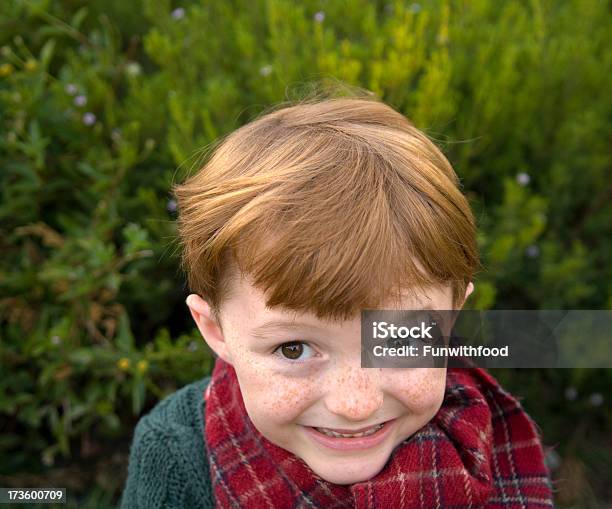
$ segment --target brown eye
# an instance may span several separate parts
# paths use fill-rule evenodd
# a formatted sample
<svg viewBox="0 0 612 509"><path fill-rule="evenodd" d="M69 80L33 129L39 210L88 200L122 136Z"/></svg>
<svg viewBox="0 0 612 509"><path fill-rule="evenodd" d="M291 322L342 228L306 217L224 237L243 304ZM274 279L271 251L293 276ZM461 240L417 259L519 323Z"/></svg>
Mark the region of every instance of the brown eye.
<svg viewBox="0 0 612 509"><path fill-rule="evenodd" d="M281 352L286 358L294 360L298 359L302 356L304 349L304 345L301 343L295 342L293 343L286 343L281 346Z"/></svg>

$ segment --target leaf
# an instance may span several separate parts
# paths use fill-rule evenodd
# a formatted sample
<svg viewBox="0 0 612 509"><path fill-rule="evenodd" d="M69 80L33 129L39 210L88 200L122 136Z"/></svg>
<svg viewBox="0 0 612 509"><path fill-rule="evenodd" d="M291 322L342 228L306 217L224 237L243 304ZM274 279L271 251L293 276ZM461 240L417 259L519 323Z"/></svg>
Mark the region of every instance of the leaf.
<svg viewBox="0 0 612 509"><path fill-rule="evenodd" d="M131 329L130 321L128 316L126 312L122 310L119 316L118 332L116 338L116 344L120 352L124 354L129 354L133 352L134 348L134 338Z"/></svg>
<svg viewBox="0 0 612 509"><path fill-rule="evenodd" d="M129 255L145 249L150 249L152 246L149 236L149 232L139 224L131 222L123 228L122 233L127 242L124 246L124 254Z"/></svg>
<svg viewBox="0 0 612 509"><path fill-rule="evenodd" d="M112 430L116 430L120 429L121 425L121 422L116 414L112 413L110 414L106 414L102 416L103 419L107 426Z"/></svg>
<svg viewBox="0 0 612 509"><path fill-rule="evenodd" d="M41 50L40 54L40 58L41 64L44 69L48 69L50 61L53 55L56 43L55 39L49 39L44 45Z"/></svg>
<svg viewBox="0 0 612 509"><path fill-rule="evenodd" d="M140 376L136 376L134 380L132 387L132 408L134 415L139 414L143 407L144 403L146 390L145 385L143 380Z"/></svg>
<svg viewBox="0 0 612 509"><path fill-rule="evenodd" d="M91 350L84 348L78 349L73 351L68 354L68 358L72 363L80 365L80 367L88 366L93 360L93 354Z"/></svg>
<svg viewBox="0 0 612 509"><path fill-rule="evenodd" d="M79 29L81 24L87 15L89 10L85 6L80 9L74 14L70 23L72 27L78 30Z"/></svg>

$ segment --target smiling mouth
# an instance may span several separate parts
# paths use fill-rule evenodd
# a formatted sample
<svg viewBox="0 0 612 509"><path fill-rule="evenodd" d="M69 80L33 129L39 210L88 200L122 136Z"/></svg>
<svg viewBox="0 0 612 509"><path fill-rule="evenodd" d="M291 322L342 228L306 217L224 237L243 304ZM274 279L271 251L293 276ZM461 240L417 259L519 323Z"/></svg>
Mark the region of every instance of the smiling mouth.
<svg viewBox="0 0 612 509"><path fill-rule="evenodd" d="M333 428L304 426L306 433L313 441L327 450L344 451L335 454L351 453L349 451L361 451L370 450L378 446L389 439L397 425L397 417L385 422L354 430Z"/></svg>
<svg viewBox="0 0 612 509"><path fill-rule="evenodd" d="M385 426L386 422L376 425L372 426L368 428L363 428L358 431L350 432L350 430L336 430L328 428L320 427L314 427L317 431L323 434L331 437L340 438L358 438L372 435L379 431Z"/></svg>

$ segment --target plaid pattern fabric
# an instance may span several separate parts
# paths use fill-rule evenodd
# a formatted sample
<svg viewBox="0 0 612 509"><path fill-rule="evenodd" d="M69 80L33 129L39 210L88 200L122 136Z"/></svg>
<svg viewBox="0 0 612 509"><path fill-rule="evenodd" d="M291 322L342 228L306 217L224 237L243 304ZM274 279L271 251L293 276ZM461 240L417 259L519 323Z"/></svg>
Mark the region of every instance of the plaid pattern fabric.
<svg viewBox="0 0 612 509"><path fill-rule="evenodd" d="M425 426L398 446L381 472L370 480L349 485L332 484L316 476L300 458L268 441L254 427L246 412L234 368L218 358L206 396L205 439L211 470L211 478L217 505L221 508L349 508L366 509L377 508L454 509L485 508L490 509L553 508L551 486L537 429L516 400L501 388L494 378L481 368L448 369L444 402L436 416Z"/></svg>

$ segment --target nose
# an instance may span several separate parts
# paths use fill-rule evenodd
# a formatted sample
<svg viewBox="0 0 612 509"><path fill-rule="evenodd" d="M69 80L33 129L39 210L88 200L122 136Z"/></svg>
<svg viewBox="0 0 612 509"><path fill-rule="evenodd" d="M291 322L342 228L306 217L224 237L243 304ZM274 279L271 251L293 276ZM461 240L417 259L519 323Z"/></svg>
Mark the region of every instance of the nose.
<svg viewBox="0 0 612 509"><path fill-rule="evenodd" d="M380 385L379 370L356 367L350 367L336 372L329 382L329 387L325 399L325 405L330 412L352 421L365 421L381 408L383 401L383 392Z"/></svg>

